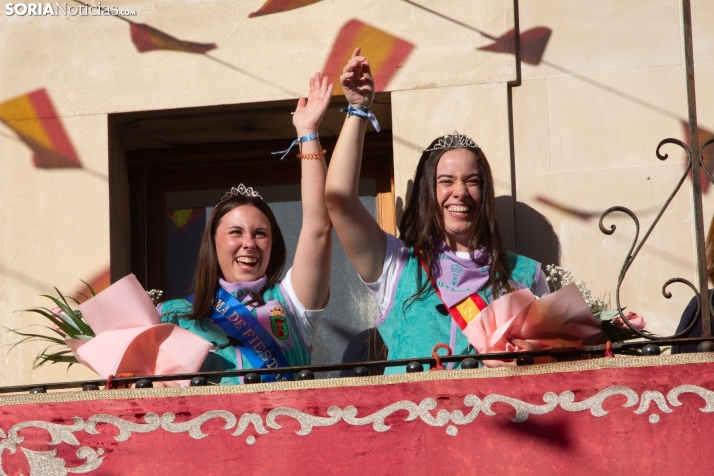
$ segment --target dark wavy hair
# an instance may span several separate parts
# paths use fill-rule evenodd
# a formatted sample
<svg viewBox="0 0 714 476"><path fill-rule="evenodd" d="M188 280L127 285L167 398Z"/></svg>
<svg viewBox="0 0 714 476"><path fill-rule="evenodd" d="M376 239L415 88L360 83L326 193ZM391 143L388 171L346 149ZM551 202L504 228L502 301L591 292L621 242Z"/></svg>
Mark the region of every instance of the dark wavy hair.
<svg viewBox="0 0 714 476"><path fill-rule="evenodd" d="M423 151L417 167L411 192L407 198L405 207L398 226L400 237L407 245L423 252L422 256L429 271L429 280L425 280L416 294L409 299L405 305L411 305L416 300L425 299L427 291L431 288L430 279L438 280L437 249L444 233L442 212L436 199L436 169L439 161L446 150ZM468 244L469 252L473 258L474 250L481 249L491 257L490 278L492 296L496 296L513 290L506 255L501 242L496 214L494 185L490 166L481 149L477 147L465 148L475 154L481 175L481 208ZM427 149L433 148L442 136L433 141ZM420 266L418 273L423 272Z"/></svg>
<svg viewBox="0 0 714 476"><path fill-rule="evenodd" d="M218 204L213 210L203 234L193 281L194 298L193 311L188 317L192 319L200 320L208 318L210 309L216 292L219 285L218 280L221 272L216 253L215 237L216 231L221 220L227 213L242 205L250 205L261 211L268 219L270 223L272 242L270 258L266 272L267 280L264 289L271 287L278 282L286 263L286 247L284 239L275 217L269 206L261 198L238 195ZM261 296L253 293L253 299L259 304L263 304Z"/></svg>

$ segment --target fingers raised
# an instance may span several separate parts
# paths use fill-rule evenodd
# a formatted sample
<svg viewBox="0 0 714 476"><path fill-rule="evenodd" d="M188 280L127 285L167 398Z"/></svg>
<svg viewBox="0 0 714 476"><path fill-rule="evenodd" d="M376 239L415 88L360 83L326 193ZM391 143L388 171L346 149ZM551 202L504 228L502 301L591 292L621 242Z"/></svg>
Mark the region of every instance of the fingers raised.
<svg viewBox="0 0 714 476"><path fill-rule="evenodd" d="M329 79L327 76L323 76L321 82L320 93L319 97L321 98L325 98L327 94Z"/></svg>

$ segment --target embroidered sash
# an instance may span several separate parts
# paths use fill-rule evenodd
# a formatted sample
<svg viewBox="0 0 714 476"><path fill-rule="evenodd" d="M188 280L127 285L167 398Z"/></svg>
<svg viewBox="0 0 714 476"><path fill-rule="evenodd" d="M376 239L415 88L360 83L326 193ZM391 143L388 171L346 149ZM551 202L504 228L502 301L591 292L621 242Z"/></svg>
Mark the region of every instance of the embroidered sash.
<svg viewBox="0 0 714 476"><path fill-rule="evenodd" d="M437 284L431 275L423 258L421 250L417 250L417 255L421 264L430 280L431 283L437 294L453 319L462 331L471 323L488 305L478 293L478 291L458 302L450 307L444 302Z"/></svg>
<svg viewBox="0 0 714 476"><path fill-rule="evenodd" d="M289 365L279 346L269 333L245 306L232 295L219 286L212 308L211 319L229 336L240 342L237 346L255 369L266 368L288 367ZM291 373L286 374L265 374L261 375L263 382L295 380ZM193 302L193 295L188 300Z"/></svg>

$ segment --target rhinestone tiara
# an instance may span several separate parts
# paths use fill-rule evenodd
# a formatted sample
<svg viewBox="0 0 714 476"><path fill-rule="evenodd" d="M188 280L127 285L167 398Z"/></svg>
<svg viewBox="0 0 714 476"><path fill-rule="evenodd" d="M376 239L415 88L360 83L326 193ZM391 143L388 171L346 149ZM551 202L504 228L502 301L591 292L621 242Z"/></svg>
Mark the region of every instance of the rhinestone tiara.
<svg viewBox="0 0 714 476"><path fill-rule="evenodd" d="M245 187L242 183L237 187L233 187L227 192L223 196L216 206L216 207L220 205L226 201L237 196L256 197L262 199L258 192L251 187Z"/></svg>
<svg viewBox="0 0 714 476"><path fill-rule="evenodd" d="M432 148L424 150L425 152L458 148L479 148L477 144L470 138L464 135L460 135L456 130L453 134L447 135L439 139L437 143Z"/></svg>

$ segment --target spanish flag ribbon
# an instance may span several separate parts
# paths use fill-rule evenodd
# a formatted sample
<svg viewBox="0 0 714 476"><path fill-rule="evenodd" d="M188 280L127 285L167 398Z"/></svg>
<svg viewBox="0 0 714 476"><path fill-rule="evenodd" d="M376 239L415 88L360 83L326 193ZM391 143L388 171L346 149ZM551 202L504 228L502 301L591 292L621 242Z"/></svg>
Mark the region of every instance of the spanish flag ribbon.
<svg viewBox="0 0 714 476"><path fill-rule="evenodd" d="M447 306L441 297L440 291L428 268L423 256L422 250L417 250L417 255L422 266L430 280L433 287L439 297L453 319L457 324L461 330L464 330L475 318L479 316L482 311L489 306L477 292L462 300L451 307Z"/></svg>
<svg viewBox="0 0 714 476"><path fill-rule="evenodd" d="M466 298L448 310L450 314L462 330L464 329L488 306L482 298L476 293Z"/></svg>
<svg viewBox="0 0 714 476"><path fill-rule="evenodd" d="M167 50L203 54L218 47L213 43L197 43L180 40L148 25L139 23L135 23L127 20L130 24L131 36L132 41L139 52L144 52L158 50Z"/></svg>
<svg viewBox="0 0 714 476"><path fill-rule="evenodd" d="M33 158L34 166L40 168L78 168L82 166L78 156L45 89L41 89L0 103L0 120L8 126L34 153Z"/></svg>
<svg viewBox="0 0 714 476"><path fill-rule="evenodd" d="M336 39L331 52L323 69L325 75L337 82L332 95L342 95L343 91L337 80L341 74L345 64L349 61L356 47L361 47L361 54L369 59L371 70L375 80L375 92L383 91L414 48L414 44L358 20L350 20L341 29Z"/></svg>
<svg viewBox="0 0 714 476"><path fill-rule="evenodd" d="M282 12L298 8L316 3L322 0L267 0L258 11L249 14L249 18L265 15Z"/></svg>

